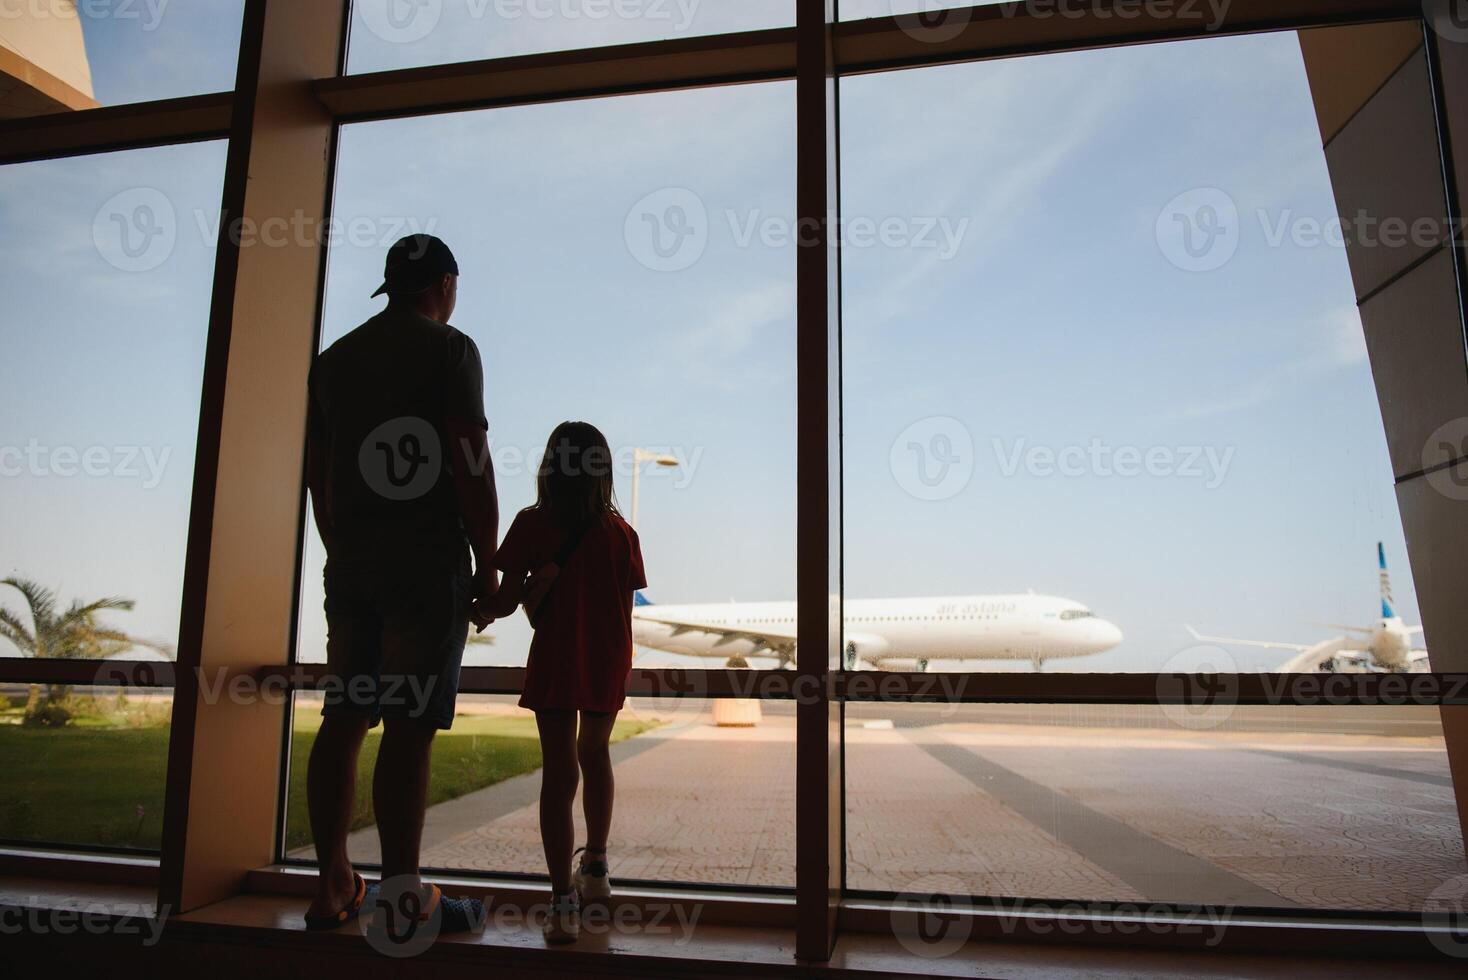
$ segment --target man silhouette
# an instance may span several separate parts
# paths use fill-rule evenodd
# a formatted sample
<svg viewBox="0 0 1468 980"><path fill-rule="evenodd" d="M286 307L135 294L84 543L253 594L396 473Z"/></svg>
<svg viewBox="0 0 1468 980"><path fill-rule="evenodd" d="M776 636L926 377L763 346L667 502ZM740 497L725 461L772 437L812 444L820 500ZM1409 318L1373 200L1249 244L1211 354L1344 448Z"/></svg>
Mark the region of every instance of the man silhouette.
<svg viewBox="0 0 1468 980"><path fill-rule="evenodd" d="M463 930L479 918L474 903L447 899L419 878L419 858L433 736L453 723L461 659L475 605L498 591L494 564L498 522L495 480L488 453L481 360L474 341L447 324L455 309L459 268L447 245L433 236L411 235L388 251L384 284L374 295L388 294L388 307L321 353L311 371L307 477L317 526L326 549L325 592L328 672L322 723L311 753L307 788L311 827L320 869L317 893L307 912L307 927L328 930L358 917L367 893L347 854L358 756L367 731L382 720L384 729L374 774L373 801L381 846L382 876L397 896L416 895L422 919L442 931ZM470 551L479 575L470 574Z"/></svg>

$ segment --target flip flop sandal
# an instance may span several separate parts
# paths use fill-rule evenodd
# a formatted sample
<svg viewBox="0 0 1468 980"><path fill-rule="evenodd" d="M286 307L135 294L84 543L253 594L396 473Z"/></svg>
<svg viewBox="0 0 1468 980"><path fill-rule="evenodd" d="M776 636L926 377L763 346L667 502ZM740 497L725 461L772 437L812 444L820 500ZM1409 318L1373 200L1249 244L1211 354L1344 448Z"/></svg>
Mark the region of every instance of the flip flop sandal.
<svg viewBox="0 0 1468 980"><path fill-rule="evenodd" d="M361 876L354 873L356 892L353 901L347 906L335 913L323 916L305 916L306 930L311 931L327 931L336 929L354 920L359 916L367 895L367 884Z"/></svg>
<svg viewBox="0 0 1468 980"><path fill-rule="evenodd" d="M439 934L451 934L467 932L473 930L483 923L485 917L483 903L476 899L454 899L444 896L438 886L430 885L431 893L430 900L419 917L420 921L428 921L436 914L440 914Z"/></svg>

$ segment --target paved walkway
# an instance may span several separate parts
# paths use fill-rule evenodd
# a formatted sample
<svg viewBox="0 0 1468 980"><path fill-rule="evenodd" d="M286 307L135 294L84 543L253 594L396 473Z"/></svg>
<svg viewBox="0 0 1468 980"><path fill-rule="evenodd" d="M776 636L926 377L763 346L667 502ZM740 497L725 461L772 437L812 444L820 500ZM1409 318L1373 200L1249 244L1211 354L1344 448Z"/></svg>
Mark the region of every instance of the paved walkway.
<svg viewBox="0 0 1468 980"><path fill-rule="evenodd" d="M1259 906L1414 911L1438 884L1466 870L1441 738L1330 734L1161 731L971 723L967 720L919 727L847 727L848 886L857 889L1121 902L1165 901ZM719 729L705 712L675 714L664 727L614 746L618 801L611 854L615 879L790 887L794 880L794 720L787 708L770 710L756 729ZM425 835L424 866L542 874L536 812L539 773L511 779L430 810ZM355 860L376 861L375 831L354 833L349 846Z"/></svg>

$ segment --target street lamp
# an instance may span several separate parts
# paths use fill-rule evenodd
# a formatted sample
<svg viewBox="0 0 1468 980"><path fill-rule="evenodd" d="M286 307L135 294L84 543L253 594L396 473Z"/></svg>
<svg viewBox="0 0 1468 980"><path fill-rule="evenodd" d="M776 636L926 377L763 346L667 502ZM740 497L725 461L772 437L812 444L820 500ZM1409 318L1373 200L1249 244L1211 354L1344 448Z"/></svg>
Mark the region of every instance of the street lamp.
<svg viewBox="0 0 1468 980"><path fill-rule="evenodd" d="M630 520L631 527L636 528L638 522L640 475L643 464L650 462L663 467L675 468L680 465L678 459L670 455L658 453L642 448L635 448L633 463Z"/></svg>

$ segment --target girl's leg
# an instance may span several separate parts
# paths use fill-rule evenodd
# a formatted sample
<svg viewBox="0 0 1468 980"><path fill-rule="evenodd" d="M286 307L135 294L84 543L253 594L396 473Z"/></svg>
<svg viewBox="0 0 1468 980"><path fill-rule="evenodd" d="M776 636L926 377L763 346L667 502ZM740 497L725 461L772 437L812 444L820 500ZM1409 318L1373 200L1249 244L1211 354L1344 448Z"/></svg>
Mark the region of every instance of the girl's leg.
<svg viewBox="0 0 1468 980"><path fill-rule="evenodd" d="M609 744L616 713L598 713L582 712L579 736L577 740L577 754L584 779L583 806L587 832L586 859L605 859L612 817L614 797L614 777L609 751Z"/></svg>
<svg viewBox="0 0 1468 980"><path fill-rule="evenodd" d="M542 782L539 809L540 826L548 869L555 894L562 895L572 891L571 866L574 837L573 805L578 781L576 715L575 711L537 711L536 715L543 755Z"/></svg>

